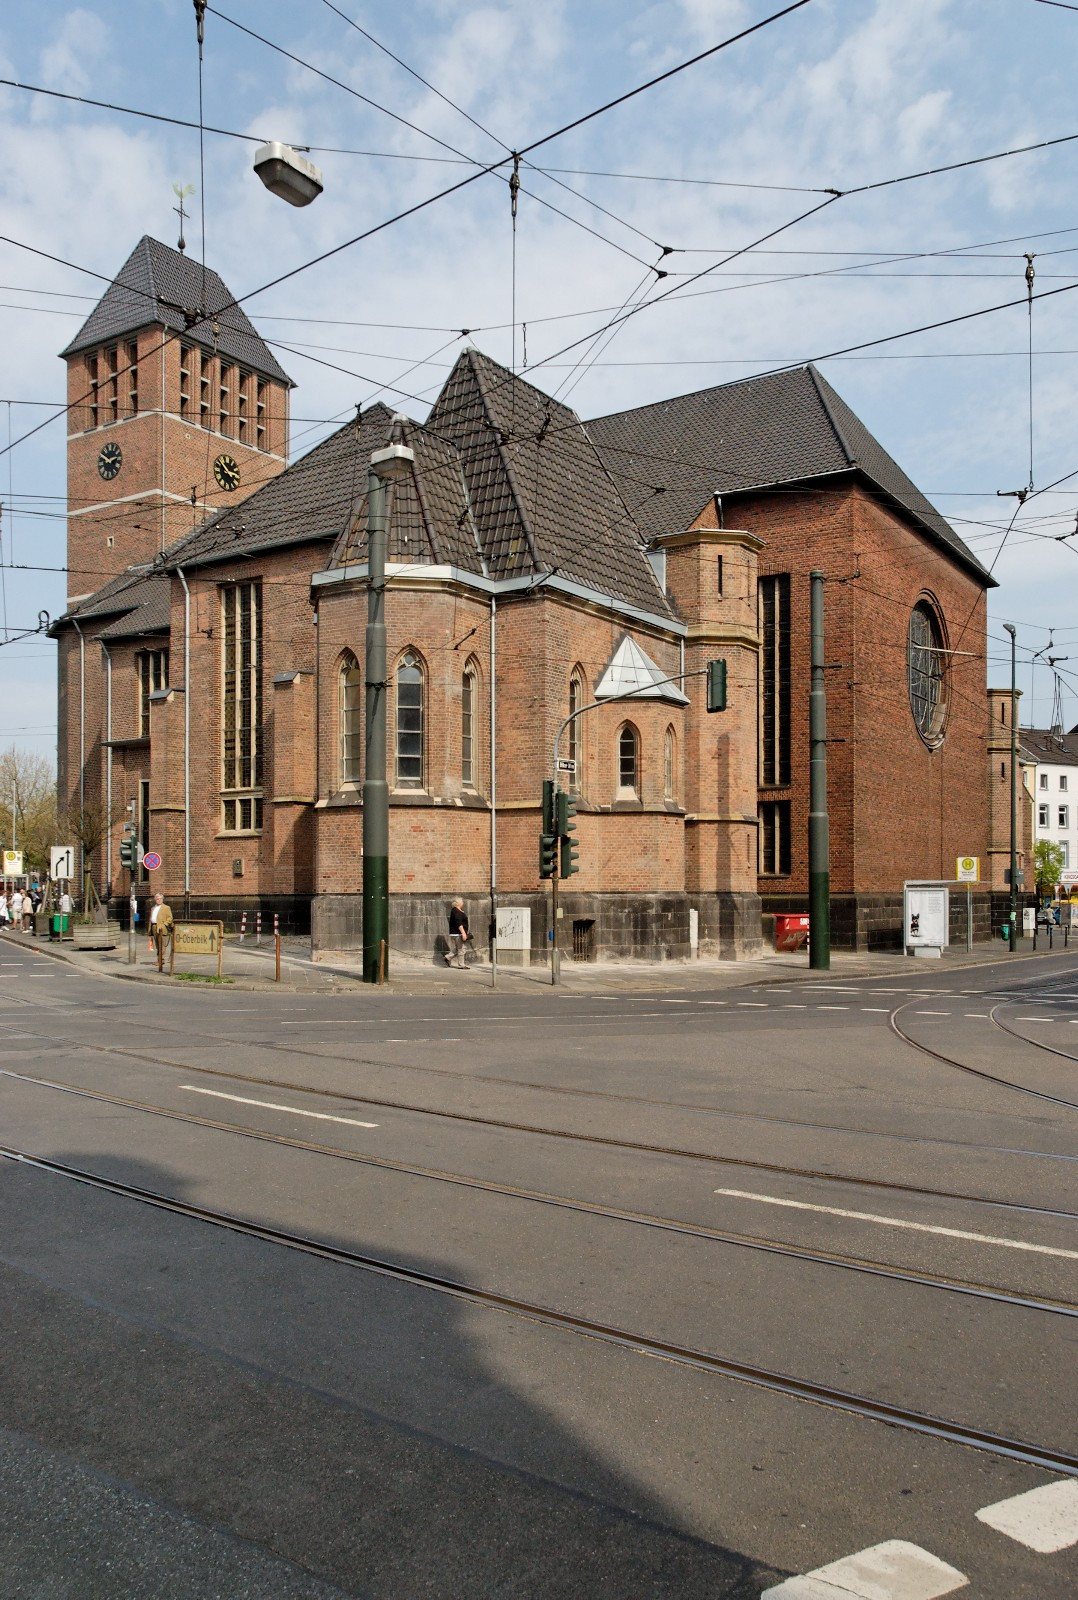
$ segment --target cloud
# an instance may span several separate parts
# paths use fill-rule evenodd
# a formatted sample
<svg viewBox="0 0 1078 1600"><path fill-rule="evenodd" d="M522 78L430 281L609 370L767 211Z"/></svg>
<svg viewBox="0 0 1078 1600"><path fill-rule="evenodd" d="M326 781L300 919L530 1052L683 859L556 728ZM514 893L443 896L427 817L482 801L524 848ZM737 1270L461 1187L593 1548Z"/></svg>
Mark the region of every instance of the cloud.
<svg viewBox="0 0 1078 1600"><path fill-rule="evenodd" d="M56 33L40 54L40 81L47 86L71 92L88 92L93 81L93 69L103 58L108 42L109 29L102 17L82 8L75 8L63 17Z"/></svg>

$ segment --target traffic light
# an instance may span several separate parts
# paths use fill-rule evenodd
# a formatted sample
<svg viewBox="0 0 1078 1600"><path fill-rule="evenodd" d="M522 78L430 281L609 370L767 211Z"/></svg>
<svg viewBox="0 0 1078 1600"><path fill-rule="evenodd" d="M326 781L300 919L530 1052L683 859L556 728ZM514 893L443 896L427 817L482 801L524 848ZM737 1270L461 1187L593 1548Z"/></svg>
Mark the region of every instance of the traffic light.
<svg viewBox="0 0 1078 1600"><path fill-rule="evenodd" d="M578 854L577 843L573 837L576 831L576 826L572 819L577 815L577 801L565 791L558 791L556 798L556 825L560 843L560 877L564 879L578 872L577 858Z"/></svg>
<svg viewBox="0 0 1078 1600"><path fill-rule="evenodd" d="M547 779L543 784L541 830L543 834L554 834L556 830L555 825L555 816L554 785L553 780Z"/></svg>
<svg viewBox="0 0 1078 1600"><path fill-rule="evenodd" d="M132 837L126 837L121 840L120 847L120 860L123 867L130 871L134 871L137 863L137 841Z"/></svg>
<svg viewBox="0 0 1078 1600"><path fill-rule="evenodd" d="M706 709L708 713L725 710L727 706L727 663L723 658L707 662L707 690Z"/></svg>
<svg viewBox="0 0 1078 1600"><path fill-rule="evenodd" d="M540 850L539 855L540 863L539 876L544 879L552 878L556 875L558 838L552 833L543 832L540 837Z"/></svg>

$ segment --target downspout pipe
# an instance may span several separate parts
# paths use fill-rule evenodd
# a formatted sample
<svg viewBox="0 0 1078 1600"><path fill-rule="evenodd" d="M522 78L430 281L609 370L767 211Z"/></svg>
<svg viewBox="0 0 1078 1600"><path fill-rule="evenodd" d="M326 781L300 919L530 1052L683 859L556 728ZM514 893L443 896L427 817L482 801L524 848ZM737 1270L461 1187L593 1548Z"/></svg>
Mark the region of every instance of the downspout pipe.
<svg viewBox="0 0 1078 1600"><path fill-rule="evenodd" d="M79 784L80 806L80 872L85 902L86 874L86 853L82 839L85 829L85 636L76 618L72 617L72 621L80 640L80 780Z"/></svg>
<svg viewBox="0 0 1078 1600"><path fill-rule="evenodd" d="M190 917L191 808L190 803L190 718L191 696L190 655L190 590L183 570L177 566L176 571L184 591L184 916Z"/></svg>
<svg viewBox="0 0 1078 1600"><path fill-rule="evenodd" d="M110 651L103 641L100 641L106 664L106 832L107 852L104 877L106 888L111 889L112 879L113 845L113 792L112 701L113 665Z"/></svg>
<svg viewBox="0 0 1078 1600"><path fill-rule="evenodd" d="M496 597L492 592L490 601L489 667L490 813L490 947L493 988L497 984L497 939L496 918L497 896L497 784L496 761L497 729L496 666L496 622L497 610Z"/></svg>

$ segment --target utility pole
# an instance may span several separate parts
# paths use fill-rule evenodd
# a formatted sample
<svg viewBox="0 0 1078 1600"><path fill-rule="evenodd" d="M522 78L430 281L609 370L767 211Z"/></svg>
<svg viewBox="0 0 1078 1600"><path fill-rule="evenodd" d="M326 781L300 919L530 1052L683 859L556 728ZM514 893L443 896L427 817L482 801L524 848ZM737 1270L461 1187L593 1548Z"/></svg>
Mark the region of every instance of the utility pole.
<svg viewBox="0 0 1078 1600"><path fill-rule="evenodd" d="M388 973L388 915L389 833L386 746L386 682L385 575L387 532L387 484L408 469L414 461L414 451L396 442L370 456L368 478L368 617L365 642L366 742L363 790L363 918L362 976L364 983L383 983ZM399 422L394 418L393 435L399 432Z"/></svg>
<svg viewBox="0 0 1078 1600"><path fill-rule="evenodd" d="M1017 934L1018 887L1017 882L1017 725L1016 721L1017 703L1016 672L1016 630L1014 625L1005 622L1004 626L1011 638L1011 698L1010 711L1011 733L1010 810L1010 885L1009 948L1012 953L1016 950Z"/></svg>
<svg viewBox="0 0 1078 1600"><path fill-rule="evenodd" d="M809 966L815 970L830 970L829 818L827 804L826 733L826 694L824 672L824 573L815 569L810 575L811 602L810 770L810 808L808 826L810 938L809 945Z"/></svg>

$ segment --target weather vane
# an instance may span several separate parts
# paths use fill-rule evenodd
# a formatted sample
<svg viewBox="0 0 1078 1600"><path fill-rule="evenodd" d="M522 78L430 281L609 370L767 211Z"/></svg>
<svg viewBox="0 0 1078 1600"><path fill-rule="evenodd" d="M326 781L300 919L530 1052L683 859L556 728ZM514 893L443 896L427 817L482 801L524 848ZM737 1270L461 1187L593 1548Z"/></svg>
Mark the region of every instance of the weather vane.
<svg viewBox="0 0 1078 1600"><path fill-rule="evenodd" d="M173 183L173 193L179 198L179 205L173 208L177 213L180 219L180 234L178 242L178 249L182 254L186 248L183 230L184 221L187 215L184 206L184 200L195 192L194 184L181 185Z"/></svg>

